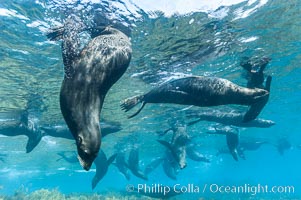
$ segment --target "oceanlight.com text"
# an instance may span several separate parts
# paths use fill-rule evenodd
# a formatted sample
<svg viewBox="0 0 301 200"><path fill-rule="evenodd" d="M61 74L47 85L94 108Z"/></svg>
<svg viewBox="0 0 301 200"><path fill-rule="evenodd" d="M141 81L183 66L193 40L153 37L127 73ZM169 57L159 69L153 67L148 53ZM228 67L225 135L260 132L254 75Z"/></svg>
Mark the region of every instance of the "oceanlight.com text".
<svg viewBox="0 0 301 200"><path fill-rule="evenodd" d="M214 184L206 185L205 183L204 187L210 186L208 187L210 193L219 193L223 194L227 193L232 194L238 193L237 194L247 193L252 195L270 193L279 194L283 193L292 194L296 191L295 190L294 186L272 186L259 184L255 185L246 184L240 185L224 185Z"/></svg>
<svg viewBox="0 0 301 200"><path fill-rule="evenodd" d="M148 194L160 194L163 196L169 195L171 193L179 193L177 194L186 193L200 193L223 194L248 194L252 195L263 194L294 194L296 187L287 185L288 186L272 186L261 184L253 185L249 184L235 185L228 185L216 184L205 184L201 185L193 184L175 184L171 186L167 186L162 184L140 184L134 185L130 184L125 187L128 192L134 192Z"/></svg>

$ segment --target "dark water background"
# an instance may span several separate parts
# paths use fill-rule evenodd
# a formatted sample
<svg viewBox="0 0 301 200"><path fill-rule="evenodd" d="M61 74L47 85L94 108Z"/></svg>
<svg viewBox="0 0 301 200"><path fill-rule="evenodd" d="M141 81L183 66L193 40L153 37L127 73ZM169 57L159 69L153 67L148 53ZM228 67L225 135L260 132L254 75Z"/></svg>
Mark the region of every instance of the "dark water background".
<svg viewBox="0 0 301 200"><path fill-rule="evenodd" d="M259 118L274 120L276 124L269 128L240 128L241 140L263 140L269 143L256 151L246 152L246 160L235 161L230 155L216 155L217 150L226 145L224 137L205 133L216 123L202 122L188 127L188 134L194 137L200 151L210 159L211 163L204 163L188 160L188 166L179 172L177 181L169 180L160 167L150 174L148 184L157 183L167 185L179 184L184 185L193 183L200 186L213 183L227 185L260 184L272 186L294 186L294 194L285 193L252 195L248 194L239 195L240 198L288 199L297 198L301 195L300 124L301 100L301 70L300 66L301 54L301 24L300 17L301 3L297 0L288 1L274 0L245 1L229 6L222 6L213 10L191 8L191 12L170 15L161 11L149 11L131 2L124 1L72 1L68 3L64 1L20 0L10 1L0 0L0 126L6 126L8 122L19 121L20 115L26 111L33 126L32 130L38 132L40 127L64 123L60 112L58 100L60 87L63 76L63 67L59 42L49 42L45 35L49 28L62 23L68 15L75 14L80 17L89 25L95 17L103 24L112 24L130 35L133 47L133 56L129 69L108 93L102 113L104 119L122 123L122 130L106 137L102 144L103 151L109 156L121 149L129 149L135 145L139 147L142 169L154 158L164 154L164 148L156 142L157 134L169 128L174 121L181 120L187 121L183 109L187 106L167 105L147 105L136 118L128 119L119 106L121 100L134 95L143 93L167 80L188 75L201 75L222 77L241 85L247 85L242 75L243 70L239 65L243 57L257 57L268 56L272 59L264 72L273 76L270 99ZM23 136L8 137L0 135L0 195L6 196L13 195L18 191L27 194L44 188L50 190L56 189L63 194L82 193L91 195L95 193L113 195L131 195L125 192L126 185L145 183L134 176L127 182L114 165L110 167L108 173L92 192L90 184L96 170L84 172L76 161L73 165L58 158L57 152L75 150L74 141L58 138L44 137L37 147L29 154L25 153L27 138ZM187 198L195 199L208 196L213 199L228 198L218 193L209 193L185 194ZM281 141L287 141L290 145L281 155L277 149ZM202 111L207 109L194 107L190 110ZM23 134L16 128L13 132L17 135ZM221 108L229 111L229 106Z"/></svg>

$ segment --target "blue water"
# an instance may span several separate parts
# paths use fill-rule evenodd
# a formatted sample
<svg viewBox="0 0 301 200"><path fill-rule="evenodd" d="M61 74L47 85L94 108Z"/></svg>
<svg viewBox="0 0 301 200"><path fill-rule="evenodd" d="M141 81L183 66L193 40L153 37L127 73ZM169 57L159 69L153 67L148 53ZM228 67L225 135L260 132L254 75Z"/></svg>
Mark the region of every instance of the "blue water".
<svg viewBox="0 0 301 200"><path fill-rule="evenodd" d="M222 1L213 0L209 3L179 3L175 1L157 2L149 5L145 2L125 1L66 1L18 0L12 1L0 0L0 185L0 196L7 197L22 193L25 196L45 189L67 195L101 195L100 199L112 197L130 199L141 198L126 191L127 185L158 184L172 186L176 184L187 187L192 184L200 187L200 192L186 192L174 199L281 199L299 199L301 195L300 125L301 101L301 70L300 66L301 54L301 28L300 13L301 3L297 0L288 1L274 0ZM269 101L258 118L275 121L275 125L268 128L240 128L240 139L244 141L264 141L268 142L256 151L245 151L246 160L235 161L230 154L215 155L220 148L227 148L224 136L207 134L217 123L203 121L187 127L187 131L197 145L198 150L210 159L210 163L198 162L187 159L187 167L179 171L176 181L166 177L161 165L149 175L149 182L132 176L128 182L114 165L110 166L108 172L93 191L91 187L91 181L95 173L95 166L88 172L83 171L78 162L70 163L60 158L57 153L64 151L76 151L75 141L46 135L32 152L26 153L27 138L24 131L19 125L22 120L21 116L27 113L29 130L34 134L40 133L43 126L65 125L59 107L59 91L64 72L61 55L60 42L49 42L45 36L50 27L62 24L69 14L75 14L88 24L96 19L106 25L115 25L130 36L133 50L131 63L127 71L111 89L107 95L101 115L106 120L121 123L122 130L105 137L102 143L102 149L108 157L121 150L128 152L134 146L138 146L140 154L140 165L143 170L155 158L162 156L166 150L157 142L158 134L168 129L177 120L189 123L185 110L200 112L209 109L167 104L148 104L139 115L131 119L120 108L119 104L123 99L146 92L169 79L182 77L186 75L200 75L222 77L245 87L246 83L240 63L243 57L259 58L266 56L272 58L264 73L273 77ZM294 192L260 193L253 195L251 191L244 193L231 193L209 191L217 185L224 186L257 185L278 186L294 186ZM289 144L282 154L276 149L281 141ZM221 106L219 110L244 110L239 106ZM171 139L169 133L163 139Z"/></svg>

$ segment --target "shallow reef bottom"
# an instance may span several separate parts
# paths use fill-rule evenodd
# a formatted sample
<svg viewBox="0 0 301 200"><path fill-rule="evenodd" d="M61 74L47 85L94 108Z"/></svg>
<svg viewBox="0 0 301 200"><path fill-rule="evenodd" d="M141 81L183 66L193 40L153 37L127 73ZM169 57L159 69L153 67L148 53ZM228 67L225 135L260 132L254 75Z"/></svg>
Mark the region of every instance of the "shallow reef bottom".
<svg viewBox="0 0 301 200"><path fill-rule="evenodd" d="M123 192L118 192L112 191L101 194L97 193L89 194L83 194L77 193L65 194L61 193L58 189L40 189L32 192L28 192L25 188L15 191L14 195L8 196L0 194L0 200L150 200L158 198L153 198L136 194L126 194ZM221 200L225 199L229 200L236 199L257 200L297 200L301 200L299 196L253 196L221 195L217 195L206 197L202 197L198 195L194 196L195 195L180 195L175 197L169 198L167 199L174 200L180 200L184 199L189 200Z"/></svg>
<svg viewBox="0 0 301 200"><path fill-rule="evenodd" d="M27 191L20 190L16 191L13 195L9 196L0 195L0 200L124 200L134 200L143 199L147 200L148 199L152 199L152 198L137 196L134 195L130 196L124 196L124 195L120 193L116 193L112 192L104 194L78 194L80 193L64 194L59 191L60 190L54 189L50 190L46 189L41 189L30 193L25 192Z"/></svg>

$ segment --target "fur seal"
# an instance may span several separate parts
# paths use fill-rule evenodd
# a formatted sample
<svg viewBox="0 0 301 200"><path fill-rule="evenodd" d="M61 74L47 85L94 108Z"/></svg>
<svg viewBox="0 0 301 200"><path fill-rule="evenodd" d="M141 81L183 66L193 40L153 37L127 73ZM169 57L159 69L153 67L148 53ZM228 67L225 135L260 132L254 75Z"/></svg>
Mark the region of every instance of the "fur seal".
<svg viewBox="0 0 301 200"><path fill-rule="evenodd" d="M89 170L100 149L101 141L100 125L99 125L101 109L106 95L111 86L121 77L128 67L130 62L132 52L131 45L128 37L117 29L111 27L107 27L102 30L89 41L87 45L81 50L80 45L79 34L86 30L82 22L72 15L66 22L63 27L55 28L47 34L48 38L52 40L62 39L62 55L64 64L65 74L61 87L60 96L60 108L66 123L76 141L78 156L81 165L85 170Z"/></svg>
<svg viewBox="0 0 301 200"><path fill-rule="evenodd" d="M166 150L165 152L165 156L162 164L163 170L166 175L167 176L171 179L173 180L177 180L177 176L179 172L179 166L177 162L174 158L174 157L171 152Z"/></svg>
<svg viewBox="0 0 301 200"><path fill-rule="evenodd" d="M158 142L167 148L173 156L175 160L178 164L180 168L181 169L185 168L187 164L186 163L186 145L189 141L189 137L186 130L186 126L182 125L178 125L178 126L172 128L173 132L173 136L171 141L170 143L166 141L162 140L157 140Z"/></svg>
<svg viewBox="0 0 301 200"><path fill-rule="evenodd" d="M38 123L37 122L38 120L34 117L30 115L29 114L27 110L23 110L25 111L20 111L16 113L1 113L3 116L0 117L6 117L3 119L1 119L0 134L2 135L9 136L13 136L24 135L28 137L28 140L26 146L26 153L29 153L38 145L42 138L43 134L39 127Z"/></svg>
<svg viewBox="0 0 301 200"><path fill-rule="evenodd" d="M276 145L274 145L277 149L280 155L284 155L284 152L292 147L292 146L288 139L284 137L279 139L278 140Z"/></svg>
<svg viewBox="0 0 301 200"><path fill-rule="evenodd" d="M162 163L165 158L159 157L154 159L147 165L146 166L144 172L145 175L147 176L152 172Z"/></svg>
<svg viewBox="0 0 301 200"><path fill-rule="evenodd" d="M187 145L186 148L187 157L192 160L200 162L203 162L210 163L210 160L202 154L196 150L195 145L194 145L191 143Z"/></svg>
<svg viewBox="0 0 301 200"><path fill-rule="evenodd" d="M117 167L121 174L122 173L128 181L129 179L130 181L130 175L129 171L128 166L125 160L125 152L118 152L115 160L117 161L114 163L113 164Z"/></svg>
<svg viewBox="0 0 301 200"><path fill-rule="evenodd" d="M220 124L241 127L254 127L267 128L272 126L275 125L275 122L271 120L260 119L258 118L248 122L243 122L244 114L245 113L231 112L227 112L216 110L205 112L198 112L191 110L187 110L186 113L186 117L189 118L199 118L195 120L188 123L188 126L192 125L200 121L208 121L220 123Z"/></svg>
<svg viewBox="0 0 301 200"><path fill-rule="evenodd" d="M109 165L113 162L117 155L117 154L112 155L108 160L105 154L101 149L98 155L94 161L94 163L96 167L96 173L94 177L93 176L92 185L92 189L94 189L98 183L106 174L108 170Z"/></svg>
<svg viewBox="0 0 301 200"><path fill-rule="evenodd" d="M238 161L238 156L239 136L239 129L227 126L222 128L218 128L214 127L215 131L214 133L208 132L211 134L217 134L226 135L226 140L229 151L233 158L237 161Z"/></svg>
<svg viewBox="0 0 301 200"><path fill-rule="evenodd" d="M243 122L251 121L257 117L267 102L269 97L269 91L271 80L267 82L266 89L260 89L256 88L252 89L239 86L225 79L215 77L193 76L176 79L165 83L145 94L126 99L121 105L121 108L126 112L131 109L139 103L143 103L140 109L129 117L130 118L135 116L142 110L146 103L171 103L204 107L216 106L230 104L234 104L250 106L244 117Z"/></svg>
<svg viewBox="0 0 301 200"><path fill-rule="evenodd" d="M135 176L144 180L148 180L148 177L144 174L145 173L141 171L139 164L139 153L138 148L135 148L130 151L127 165L129 170L134 174L132 175L136 175Z"/></svg>
<svg viewBox="0 0 301 200"><path fill-rule="evenodd" d="M58 124L60 125L50 126L43 126L39 129L41 129L43 133L43 137L46 136L56 137L60 138L69 139L74 139L67 126L62 124ZM114 122L106 121L100 123L101 129L101 133L102 138L103 138L108 135L119 131L122 129L121 126L121 124Z"/></svg>

